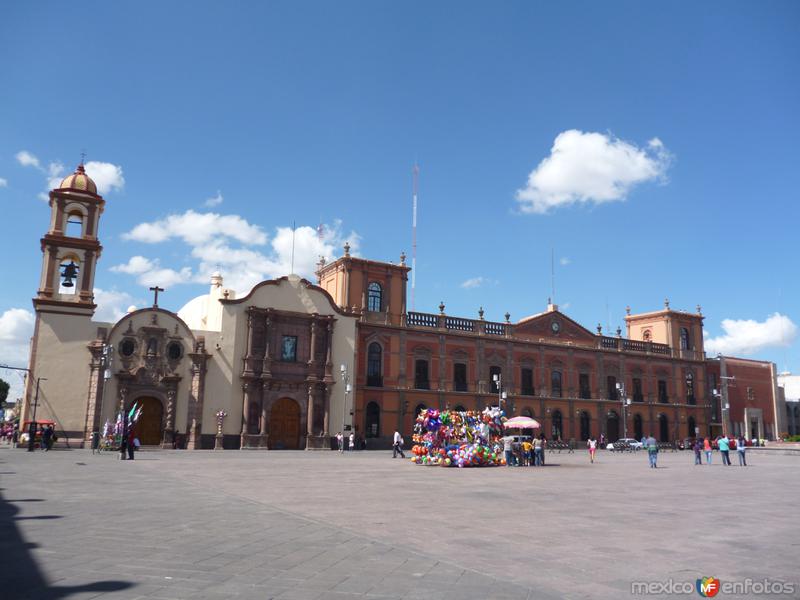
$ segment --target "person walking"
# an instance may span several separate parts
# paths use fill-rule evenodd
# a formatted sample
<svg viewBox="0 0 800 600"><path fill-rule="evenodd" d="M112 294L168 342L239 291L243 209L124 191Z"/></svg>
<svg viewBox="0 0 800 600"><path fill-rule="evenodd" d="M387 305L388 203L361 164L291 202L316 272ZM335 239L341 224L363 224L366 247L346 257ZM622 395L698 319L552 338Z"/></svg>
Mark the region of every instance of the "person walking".
<svg viewBox="0 0 800 600"><path fill-rule="evenodd" d="M591 435L587 442L587 446L589 451L590 461L593 465L596 450L597 446L597 440Z"/></svg>
<svg viewBox="0 0 800 600"><path fill-rule="evenodd" d="M533 439L534 465L535 466L543 466L543 437L541 436Z"/></svg>
<svg viewBox="0 0 800 600"><path fill-rule="evenodd" d="M651 434L646 441L646 449L647 449L650 468L657 468L658 444L655 438Z"/></svg>
<svg viewBox="0 0 800 600"><path fill-rule="evenodd" d="M729 438L726 435L718 439L718 445L722 458L723 465L731 466L731 464L729 456L730 442Z"/></svg>
<svg viewBox="0 0 800 600"><path fill-rule="evenodd" d="M351 432L349 436L348 443L348 450L352 453L355 449L355 436L354 432Z"/></svg>
<svg viewBox="0 0 800 600"><path fill-rule="evenodd" d="M710 465L712 464L712 453L713 449L709 438L704 438L703 443L703 447L706 457L707 464Z"/></svg>
<svg viewBox="0 0 800 600"><path fill-rule="evenodd" d="M42 449L46 452L50 450L52 446L52 440L54 432L52 426L45 426L42 435Z"/></svg>
<svg viewBox="0 0 800 600"><path fill-rule="evenodd" d="M99 452L99 438L100 438L98 430L94 430L91 435L91 449L93 455Z"/></svg>
<svg viewBox="0 0 800 600"><path fill-rule="evenodd" d="M393 446L393 454L392 458L396 458L397 454L400 454L401 458L405 458L402 447L403 447L403 438L397 429L394 433Z"/></svg>
<svg viewBox="0 0 800 600"><path fill-rule="evenodd" d="M740 435L736 441L737 445L737 453L739 461L739 466L747 466L745 452L746 454L746 441L743 435Z"/></svg>
<svg viewBox="0 0 800 600"><path fill-rule="evenodd" d="M136 448L135 443L136 438L132 429L129 433L126 447L128 456L128 460L134 460L134 453Z"/></svg>
<svg viewBox="0 0 800 600"><path fill-rule="evenodd" d="M693 448L695 456L695 465L702 465L702 456L701 454L703 446L700 438L697 438L693 444Z"/></svg>
<svg viewBox="0 0 800 600"><path fill-rule="evenodd" d="M342 432L338 432L336 436L336 437L338 448L339 453L343 452L344 447L343 444L343 437Z"/></svg>

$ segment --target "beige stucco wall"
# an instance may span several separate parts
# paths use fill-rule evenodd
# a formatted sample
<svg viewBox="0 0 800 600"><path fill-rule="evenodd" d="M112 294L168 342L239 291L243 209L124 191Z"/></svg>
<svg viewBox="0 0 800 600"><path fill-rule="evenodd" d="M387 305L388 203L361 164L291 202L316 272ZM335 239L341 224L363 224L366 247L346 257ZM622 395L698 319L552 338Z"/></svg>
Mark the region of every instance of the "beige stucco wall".
<svg viewBox="0 0 800 600"><path fill-rule="evenodd" d="M36 377L47 379L40 382L38 407L36 413L37 420L53 420L57 422L57 429L70 432L75 431L84 432L91 357L87 344L96 336L98 327L111 327L105 323L92 322L89 317L77 315L67 315L43 312L37 313L36 338L34 345L33 377L30 389L30 402L34 400ZM33 415L26 412L22 418L29 420Z"/></svg>
<svg viewBox="0 0 800 600"><path fill-rule="evenodd" d="M309 287L298 277L292 276L269 284L257 286L251 294L241 300L222 302L222 330L214 339L207 333L206 348L211 355L206 381L203 427L203 433L213 433L215 429L215 413L221 409L228 413L223 430L225 434L237 434L241 433L243 393L240 378L247 339L247 310L250 306L310 314L331 315L335 317L332 354L334 379L338 383L341 378L340 365L345 364L352 378L356 340L356 318L337 313L327 296L320 291ZM331 398L330 429L336 431L340 428L344 399L341 385L335 385ZM352 393L347 402L352 405Z"/></svg>

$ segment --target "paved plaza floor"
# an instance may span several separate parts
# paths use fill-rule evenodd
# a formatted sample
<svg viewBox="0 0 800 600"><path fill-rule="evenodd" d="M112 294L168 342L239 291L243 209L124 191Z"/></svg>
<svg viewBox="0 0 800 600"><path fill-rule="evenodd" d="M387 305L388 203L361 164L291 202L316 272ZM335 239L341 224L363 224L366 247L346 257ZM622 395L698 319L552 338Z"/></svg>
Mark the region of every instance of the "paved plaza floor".
<svg viewBox="0 0 800 600"><path fill-rule="evenodd" d="M713 466L694 467L690 452L661 453L657 470L649 469L644 453L619 455L601 451L592 466L585 452L548 454L546 468L449 469L417 466L391 456L391 452L370 452L142 451L134 462L120 462L111 454L93 456L88 449L29 453L2 446L0 450L0 597L19 599L147 598L152 599L329 599L614 598L641 597L631 593L633 581L660 585L670 581L694 586L697 577L714 576L725 582L765 579L796 583L794 597L800 596L800 534L796 509L800 491L800 458L751 454L749 468L723 467L716 453Z"/></svg>

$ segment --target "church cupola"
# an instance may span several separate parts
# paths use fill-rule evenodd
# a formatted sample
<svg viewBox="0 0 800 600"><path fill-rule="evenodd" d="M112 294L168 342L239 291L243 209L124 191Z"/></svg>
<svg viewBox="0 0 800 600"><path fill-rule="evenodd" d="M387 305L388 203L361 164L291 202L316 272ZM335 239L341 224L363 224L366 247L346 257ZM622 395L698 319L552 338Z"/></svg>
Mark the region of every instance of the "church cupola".
<svg viewBox="0 0 800 600"><path fill-rule="evenodd" d="M64 178L58 187L49 192L49 203L51 214L49 229L41 240L41 247L44 255L39 291L33 301L35 309L40 312L57 312L92 316L95 308L93 292L96 263L102 249L97 237L99 219L106 201L97 193L96 183L86 174L84 165L80 163L73 174Z"/></svg>

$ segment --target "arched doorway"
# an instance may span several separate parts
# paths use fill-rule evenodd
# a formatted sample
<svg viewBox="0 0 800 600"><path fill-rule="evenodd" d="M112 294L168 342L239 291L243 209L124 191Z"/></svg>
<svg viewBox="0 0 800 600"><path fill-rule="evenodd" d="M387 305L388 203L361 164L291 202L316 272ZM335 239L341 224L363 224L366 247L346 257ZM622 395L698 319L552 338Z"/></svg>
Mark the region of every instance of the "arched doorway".
<svg viewBox="0 0 800 600"><path fill-rule="evenodd" d="M614 442L618 440L620 436L619 433L619 415L614 411L609 411L607 417L606 434L608 442Z"/></svg>
<svg viewBox="0 0 800 600"><path fill-rule="evenodd" d="M289 398L281 398L272 404L269 428L269 447L272 449L300 449L300 407L295 401Z"/></svg>
<svg viewBox="0 0 800 600"><path fill-rule="evenodd" d="M134 433L142 445L160 445L162 440L162 432L163 406L160 400L154 397L147 396L137 398L133 404L141 407L141 414L137 422L134 427Z"/></svg>
<svg viewBox="0 0 800 600"><path fill-rule="evenodd" d="M551 432L553 440L560 440L562 436L563 431L562 414L560 410L554 410L551 417L552 425Z"/></svg>
<svg viewBox="0 0 800 600"><path fill-rule="evenodd" d="M633 419L634 431L634 436L636 440L640 440L644 437L643 426L643 419L640 414L636 414Z"/></svg>
<svg viewBox="0 0 800 600"><path fill-rule="evenodd" d="M580 416L580 438L583 442L589 439L591 435L591 422L589 413L586 411L581 411Z"/></svg>
<svg viewBox="0 0 800 600"><path fill-rule="evenodd" d="M669 424L666 415L660 414L658 418L659 424L659 442L669 442Z"/></svg>
<svg viewBox="0 0 800 600"><path fill-rule="evenodd" d="M687 421L688 437L693 438L697 436L697 432L695 431L696 427L696 421L693 416L689 416Z"/></svg>
<svg viewBox="0 0 800 600"><path fill-rule="evenodd" d="M376 402L372 401L367 404L366 411L365 436L368 438L375 438L380 436L380 408Z"/></svg>

